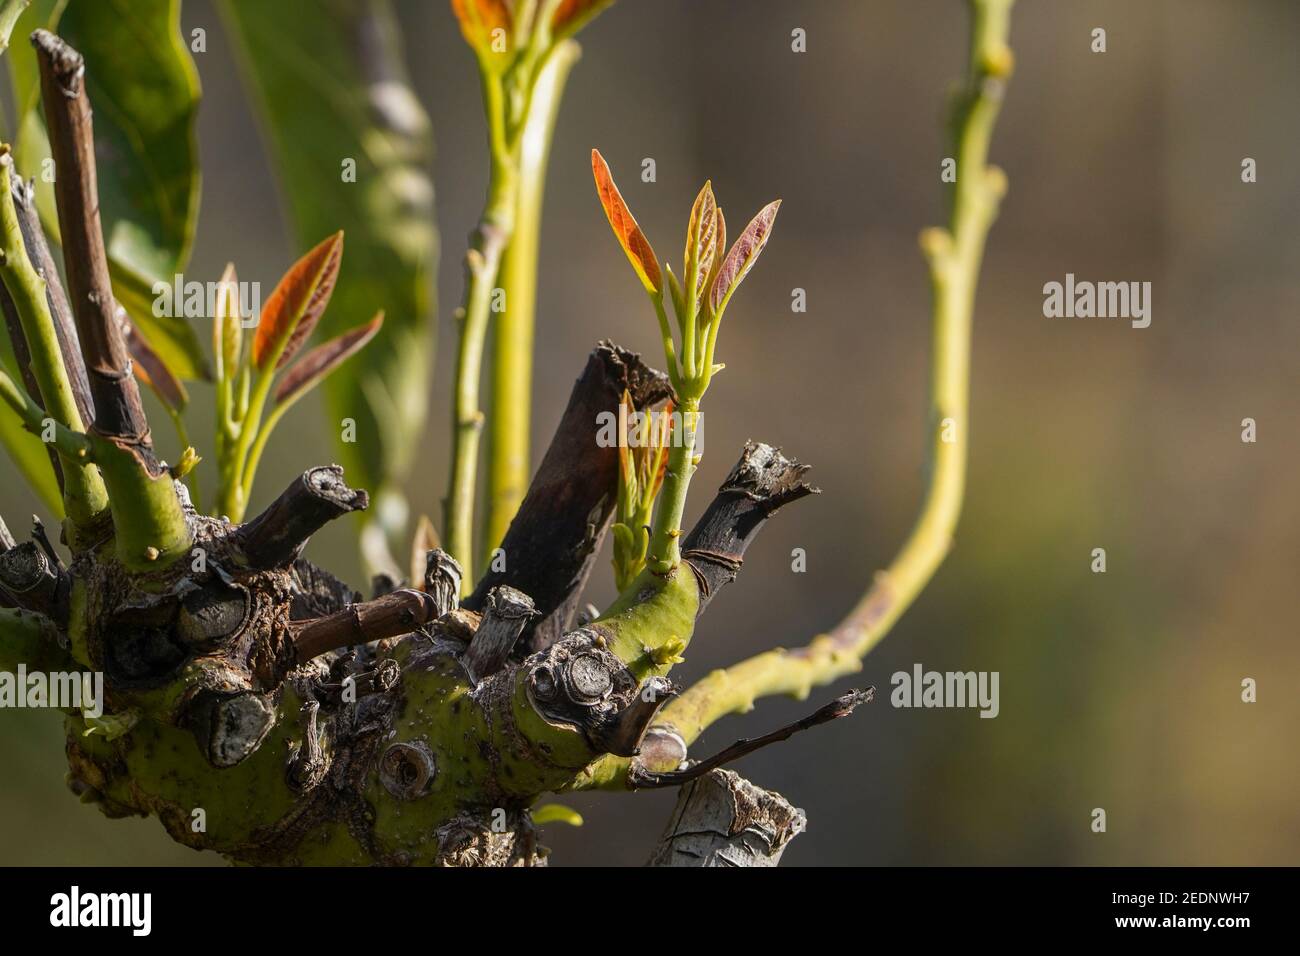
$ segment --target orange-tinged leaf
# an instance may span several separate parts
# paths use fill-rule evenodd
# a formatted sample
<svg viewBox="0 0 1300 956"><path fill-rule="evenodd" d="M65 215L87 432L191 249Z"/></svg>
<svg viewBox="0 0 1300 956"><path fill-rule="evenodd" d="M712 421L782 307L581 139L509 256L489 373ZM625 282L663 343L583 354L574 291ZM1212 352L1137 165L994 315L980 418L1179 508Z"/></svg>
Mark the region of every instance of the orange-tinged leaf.
<svg viewBox="0 0 1300 956"><path fill-rule="evenodd" d="M378 332L383 322L384 314L381 310L370 322L354 328L312 349L290 368L275 390L275 405L291 403L320 382L336 368L366 345Z"/></svg>
<svg viewBox="0 0 1300 956"><path fill-rule="evenodd" d="M750 222L731 248L717 273L711 292L711 305L714 312L720 312L760 255L768 240L780 205L780 199L764 207Z"/></svg>
<svg viewBox="0 0 1300 956"><path fill-rule="evenodd" d="M324 240L295 263L280 281L264 305L255 334L252 353L254 367L261 370L278 355L277 368L284 367L310 335L329 302L339 270L343 247L343 235L341 231Z"/></svg>
<svg viewBox="0 0 1300 956"><path fill-rule="evenodd" d="M161 401L174 411L182 411L188 403L188 394L181 381L174 375L126 316L125 311L119 308L123 335L132 357L133 369L137 378L154 391Z"/></svg>
<svg viewBox="0 0 1300 956"><path fill-rule="evenodd" d="M577 31L606 7L612 4L613 0L562 0L552 20L552 30L558 36L567 36Z"/></svg>
<svg viewBox="0 0 1300 956"><path fill-rule="evenodd" d="M592 149L592 167L599 198L611 227L647 291L653 295L658 295L662 287L662 277L654 251L631 213L613 180L608 164L598 150Z"/></svg>
<svg viewBox="0 0 1300 956"><path fill-rule="evenodd" d="M471 47L485 53L490 47L493 30L500 28L510 33L512 22L511 11L505 0L451 0L451 7L459 22L463 35Z"/></svg>

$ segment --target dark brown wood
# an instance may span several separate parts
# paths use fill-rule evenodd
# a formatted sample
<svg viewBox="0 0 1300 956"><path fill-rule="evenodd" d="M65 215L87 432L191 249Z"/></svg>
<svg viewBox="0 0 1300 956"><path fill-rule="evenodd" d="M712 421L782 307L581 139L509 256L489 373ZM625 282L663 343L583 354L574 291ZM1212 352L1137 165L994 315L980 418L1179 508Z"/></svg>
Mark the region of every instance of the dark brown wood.
<svg viewBox="0 0 1300 956"><path fill-rule="evenodd" d="M329 651L407 634L436 619L436 608L430 596L414 589L402 588L375 600L354 604L343 610L324 617L296 623L293 627L293 639L299 663L304 663Z"/></svg>
<svg viewBox="0 0 1300 956"><path fill-rule="evenodd" d="M740 458L720 487L715 497L683 543L682 556L696 574L700 587L700 600L697 615L702 613L720 589L734 580L742 564L745 551L769 517L786 504L819 491L802 480L809 467L782 455L780 450L759 442L748 441Z"/></svg>
<svg viewBox="0 0 1300 956"><path fill-rule="evenodd" d="M550 645L569 629L610 519L615 501L618 475L617 448L597 445L598 417L602 412L617 414L621 396L626 388L638 410L654 407L672 395L667 377L645 365L637 354L603 341L590 355L537 472L501 546L504 552L505 570L486 572L464 606L481 611L491 589L506 584L526 593L534 600L539 616L526 630L520 646L535 651Z"/></svg>
<svg viewBox="0 0 1300 956"><path fill-rule="evenodd" d="M85 70L83 57L60 38L44 29L31 34L41 77L42 100L55 170L55 192L71 304L95 410L94 430L133 448L153 475L163 470L152 454L149 430L121 327L123 316L112 292L100 218L91 108L85 89Z"/></svg>
<svg viewBox="0 0 1300 956"><path fill-rule="evenodd" d="M336 464L309 469L296 479L260 514L237 529L233 536L239 559L247 568L262 569L289 566L298 558L311 535L329 522L345 514L367 508L369 501L366 491L352 489L343 481L343 469Z"/></svg>
<svg viewBox="0 0 1300 956"><path fill-rule="evenodd" d="M11 598L16 606L43 614L60 623L66 622L66 589L63 577L44 552L34 541L27 541L0 552L0 589Z"/></svg>
<svg viewBox="0 0 1300 956"><path fill-rule="evenodd" d="M347 606L362 600L362 595L330 573L302 557L293 562L291 583L292 595L290 612L292 620L300 620L324 616L343 609Z"/></svg>

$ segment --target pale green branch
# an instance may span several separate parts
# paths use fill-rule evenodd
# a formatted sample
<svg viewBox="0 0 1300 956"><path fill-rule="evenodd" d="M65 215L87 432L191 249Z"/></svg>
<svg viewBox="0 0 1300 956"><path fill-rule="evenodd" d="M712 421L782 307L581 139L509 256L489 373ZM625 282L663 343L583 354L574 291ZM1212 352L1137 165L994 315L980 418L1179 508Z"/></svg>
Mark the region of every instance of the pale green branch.
<svg viewBox="0 0 1300 956"><path fill-rule="evenodd" d="M513 236L503 256L499 276L507 305L493 326L492 400L489 433L488 515L486 522L485 545L495 547L502 539L522 500L530 478L529 439L537 268L542 207L551 141L568 74L580 55L580 48L575 41L565 41L557 47L542 69L534 87L520 143L518 195Z"/></svg>
<svg viewBox="0 0 1300 956"><path fill-rule="evenodd" d="M0 147L0 248L0 276L15 305L31 358L33 375L48 416L71 432L81 432L86 424L81 419L50 311L44 281L32 265L24 244L13 196L13 165L7 147ZM67 514L74 529L88 529L100 522L108 507L108 495L100 475L88 464L73 459L64 471L64 501ZM30 411L15 407L21 414Z"/></svg>
<svg viewBox="0 0 1300 956"><path fill-rule="evenodd" d="M959 172L952 192L950 226L926 230L920 240L929 264L933 291L933 329L929 421L931 467L923 504L914 528L889 567L877 574L870 588L838 626L799 650L773 650L708 675L664 708L658 723L671 727L689 744L707 727L727 714L749 711L757 698L774 695L807 696L811 689L860 670L862 658L874 648L925 587L949 551L963 500L969 431L968 399L972 311L985 241L1007 183L1001 171L987 165L988 146L1013 58L1007 43L1012 0L970 0L972 15L970 75L954 111L954 144ZM618 789L627 787L627 760L606 756L575 782L575 788L604 787Z"/></svg>

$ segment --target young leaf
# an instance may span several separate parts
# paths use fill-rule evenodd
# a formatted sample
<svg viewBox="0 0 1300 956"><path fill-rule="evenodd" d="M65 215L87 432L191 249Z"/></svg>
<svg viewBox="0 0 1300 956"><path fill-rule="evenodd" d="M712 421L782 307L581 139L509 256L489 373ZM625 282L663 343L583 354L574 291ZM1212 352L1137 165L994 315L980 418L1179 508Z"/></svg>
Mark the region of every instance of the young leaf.
<svg viewBox="0 0 1300 956"><path fill-rule="evenodd" d="M331 373L336 368L366 345L378 332L384 320L384 313L380 310L372 320L318 346L308 352L288 370L275 392L275 406L286 405L295 401Z"/></svg>
<svg viewBox="0 0 1300 956"><path fill-rule="evenodd" d="M320 243L295 263L280 281L265 304L255 333L252 355L254 368L262 370L274 360L278 369L287 363L310 335L329 302L341 262L344 235L341 230Z"/></svg>
<svg viewBox="0 0 1300 956"><path fill-rule="evenodd" d="M613 180L610 168L598 150L592 149L592 167L599 198L608 220L617 238L646 289L651 295L659 296L662 286L662 279L659 266L652 247L632 215Z"/></svg>
<svg viewBox="0 0 1300 956"><path fill-rule="evenodd" d="M511 30L512 20L511 12L505 0L451 0L451 6L467 42L472 48L481 53L491 52L492 32L497 29L504 29L508 36Z"/></svg>
<svg viewBox="0 0 1300 956"><path fill-rule="evenodd" d="M233 263L228 263L218 283L213 320L213 350L217 380L232 379L237 373L242 350L243 332L243 317L240 310L237 275Z"/></svg>
<svg viewBox="0 0 1300 956"><path fill-rule="evenodd" d="M435 282L439 252L434 217L434 186L430 173L432 131L429 117L408 82L403 39L390 2L330 3L345 15L302 16L302 3L243 1L218 4L245 83L255 103L292 219L293 235L304 249L338 228L347 231L347 254L330 307L316 333L330 339L381 305L388 311L382 334L320 385L330 420L352 417L357 423L355 441L343 441L334 427L334 453L354 485L368 489L374 499L394 496L413 463L426 412L426 394L434 350ZM342 160L355 160L356 186L339 185ZM380 508L367 513L378 520Z"/></svg>
<svg viewBox="0 0 1300 956"><path fill-rule="evenodd" d="M557 39L573 35L604 9L612 4L614 0L562 0L552 19L552 30Z"/></svg>
<svg viewBox="0 0 1300 956"><path fill-rule="evenodd" d="M730 298L761 253L768 240L780 203L779 199L764 207L750 222L731 248L716 275L711 293L711 309L716 314L721 314Z"/></svg>
<svg viewBox="0 0 1300 956"><path fill-rule="evenodd" d="M725 252L727 248L727 232L725 219L721 207L716 207L715 237L710 266L701 285L701 297L712 288L725 256Z"/></svg>
<svg viewBox="0 0 1300 956"><path fill-rule="evenodd" d="M684 257L683 280L689 288L696 289L696 302L704 290L703 279L711 272L717 236L716 200L711 188L711 182L706 182L693 204L689 221Z"/></svg>
<svg viewBox="0 0 1300 956"><path fill-rule="evenodd" d="M3 0L0 4L0 54L8 48L10 37L18 18L30 3L30 0Z"/></svg>

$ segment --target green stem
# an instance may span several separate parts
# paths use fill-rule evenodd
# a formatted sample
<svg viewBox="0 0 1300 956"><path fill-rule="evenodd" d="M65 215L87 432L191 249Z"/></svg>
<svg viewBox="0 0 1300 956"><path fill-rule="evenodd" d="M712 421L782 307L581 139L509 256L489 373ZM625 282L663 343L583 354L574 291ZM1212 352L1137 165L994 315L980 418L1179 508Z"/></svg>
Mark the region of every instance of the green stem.
<svg viewBox="0 0 1300 956"><path fill-rule="evenodd" d="M518 195L513 236L503 255L499 278L505 294L506 310L497 317L493 330L492 415L489 426L488 514L485 529L485 545L494 546L501 541L526 492L530 475L529 454L530 407L539 239L546 173L553 132L567 77L580 55L580 47L574 41L564 41L551 54L536 80L520 143Z"/></svg>
<svg viewBox="0 0 1300 956"><path fill-rule="evenodd" d="M7 369L0 362L0 399L16 412L26 429L36 435L42 434L47 413L10 377ZM55 421L53 445L65 461L65 468L89 467L91 460L90 452L91 442L83 435Z"/></svg>
<svg viewBox="0 0 1300 956"><path fill-rule="evenodd" d="M230 468L232 480L223 485L224 498L222 512L234 522L242 521L246 510L255 473L255 462L250 461L251 448L257 440L265 441L264 434L269 434L265 428L262 418L274 378L276 367L284 347L283 342L274 355L270 356L262 370L257 373L246 415L243 419Z"/></svg>
<svg viewBox="0 0 1300 956"><path fill-rule="evenodd" d="M673 442L651 532L646 564L655 574L664 575L676 568L681 560L679 539L690 480L698 463L694 451L699 412L699 400L683 396L680 408L673 413L680 412L681 428L679 433L674 429Z"/></svg>
<svg viewBox="0 0 1300 956"><path fill-rule="evenodd" d="M487 197L483 213L466 256L466 283L464 304L459 313L460 333L456 365L453 410L453 444L448 494L445 505L445 526L447 550L464 569L476 569L473 545L474 515L479 444L485 418L478 401L482 361L494 287L505 247L511 242L518 191L517 157L508 147L505 93L499 76L482 71L483 96L488 119L491 165ZM465 574L463 584L465 595L472 590L474 573Z"/></svg>
<svg viewBox="0 0 1300 956"><path fill-rule="evenodd" d="M74 432L83 431L86 425L80 417L51 316L44 281L31 264L23 241L12 193L12 165L6 154L0 167L0 275L15 304L31 357L32 369L46 411L53 420ZM64 470L64 502L67 515L74 531L91 529L102 520L109 503L104 482L91 465L72 462Z"/></svg>
<svg viewBox="0 0 1300 956"><path fill-rule="evenodd" d="M1012 0L972 0L971 66L967 89L956 105L954 136L959 175L952 193L950 227L924 231L921 244L929 262L933 292L933 337L929 414L931 467L921 511L911 533L887 570L878 572L870 588L838 626L799 650L772 650L707 676L665 707L659 721L674 728L688 744L725 714L749 711L757 697L782 694L805 698L811 689L862 669L861 659L875 647L926 586L950 549L964 494L969 428L968 399L972 315L984 244L1007 184L1001 170L987 165L988 146L1013 60L1007 41ZM596 763L579 787L626 787L627 760L610 757Z"/></svg>

